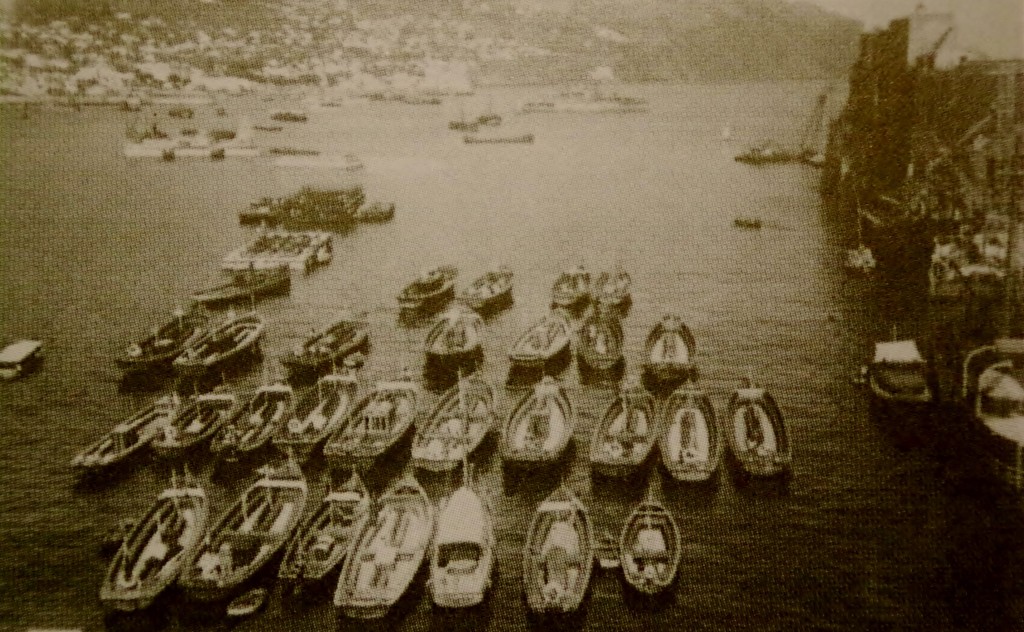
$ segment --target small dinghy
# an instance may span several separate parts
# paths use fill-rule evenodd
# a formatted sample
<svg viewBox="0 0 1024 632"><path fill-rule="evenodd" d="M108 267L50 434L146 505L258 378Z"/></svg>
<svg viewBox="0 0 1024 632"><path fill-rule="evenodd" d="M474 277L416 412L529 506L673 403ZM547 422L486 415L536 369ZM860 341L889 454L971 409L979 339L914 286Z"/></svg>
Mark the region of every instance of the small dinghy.
<svg viewBox="0 0 1024 632"><path fill-rule="evenodd" d="M782 412L773 397L764 389L748 384L734 392L730 401L728 417L731 423L730 444L735 457L745 474L756 477L770 477L786 473L791 466L791 447Z"/></svg>
<svg viewBox="0 0 1024 632"><path fill-rule="evenodd" d="M191 449L207 441L226 423L236 417L240 410L241 405L237 396L232 393L216 390L211 393L201 394L188 398L171 422L163 426L161 431L153 441L152 446L158 455L167 458L180 458Z"/></svg>
<svg viewBox="0 0 1024 632"><path fill-rule="evenodd" d="M179 399L171 396L160 397L151 405L135 413L127 420L118 424L102 438L75 456L70 465L84 473L97 473L123 462L150 444L160 432L162 427L171 422L181 404Z"/></svg>
<svg viewBox="0 0 1024 632"><path fill-rule="evenodd" d="M430 330L425 341L426 366L436 370L444 369L453 371L459 369L474 370L477 362L481 360L483 355L482 346L483 320L477 313L465 308L454 308L447 311Z"/></svg>
<svg viewBox="0 0 1024 632"><path fill-rule="evenodd" d="M527 466L554 462L563 455L571 440L575 424L575 412L568 396L561 384L552 376L546 376L512 410L502 432L499 447L502 458L506 463Z"/></svg>
<svg viewBox="0 0 1024 632"><path fill-rule="evenodd" d="M619 319L610 313L593 312L583 323L578 336L577 355L578 366L581 372L607 372L619 367L624 363L623 347L624 333Z"/></svg>
<svg viewBox="0 0 1024 632"><path fill-rule="evenodd" d="M538 506L527 533L523 557L523 579L528 609L538 615L558 615L576 611L581 604L589 583L595 558L591 519L587 510L575 495L565 485L561 485Z"/></svg>
<svg viewBox="0 0 1024 632"><path fill-rule="evenodd" d="M416 279L407 285L398 296L399 307L403 310L423 310L434 309L441 306L454 295L454 280L457 275L457 270L450 266L442 266L431 270L425 271Z"/></svg>
<svg viewBox="0 0 1024 632"><path fill-rule="evenodd" d="M192 300L202 305L210 307L232 303L254 301L258 298L289 293L291 286L291 277L289 268L285 266L276 269L256 270L246 270L233 273L231 280L225 283L198 291L192 295Z"/></svg>
<svg viewBox="0 0 1024 632"><path fill-rule="evenodd" d="M681 534L676 519L664 505L659 474L655 469L652 473L644 499L633 511L625 523L620 540L620 563L626 583L642 595L653 596L666 591L676 578L680 563L682 548Z"/></svg>
<svg viewBox="0 0 1024 632"><path fill-rule="evenodd" d="M387 452L401 440L413 426L420 394L420 386L404 374L400 380L378 382L373 392L364 398L327 442L323 452L330 463L337 469L351 469L364 471L370 468L378 458Z"/></svg>
<svg viewBox="0 0 1024 632"><path fill-rule="evenodd" d="M462 461L476 450L496 422L496 395L493 387L483 379L475 375L459 380L458 384L447 392L424 423L417 427L412 446L412 462L415 467L437 472L454 470Z"/></svg>
<svg viewBox="0 0 1024 632"><path fill-rule="evenodd" d="M351 411L357 400L358 380L353 370L346 368L344 373L330 374L320 379L315 386L302 398L288 422L277 427L273 440L274 445L284 452L293 450L297 459L302 462L339 427Z"/></svg>
<svg viewBox="0 0 1024 632"><path fill-rule="evenodd" d="M207 335L207 327L210 317L202 310L191 310L187 312L179 308L174 311L171 320L153 330L149 336L129 345L124 355L116 359L116 363L121 370L127 373L139 373L169 367L174 359L187 347L198 342Z"/></svg>
<svg viewBox="0 0 1024 632"><path fill-rule="evenodd" d="M251 485L222 517L212 531L185 561L179 583L188 597L201 601L222 601L234 595L242 585L264 567L285 544L302 515L308 495L307 482L298 466L290 460L278 469L269 467L261 468L261 478Z"/></svg>
<svg viewBox="0 0 1024 632"><path fill-rule="evenodd" d="M570 270L563 272L554 283L552 293L552 301L555 306L569 308L576 307L590 299L590 289L591 280L590 275L581 265Z"/></svg>
<svg viewBox="0 0 1024 632"><path fill-rule="evenodd" d="M331 489L315 512L305 520L289 544L278 574L279 579L301 583L319 582L342 562L355 535L362 526L363 519L369 515L372 503L369 491L357 473L353 472L347 482L338 490Z"/></svg>
<svg viewBox="0 0 1024 632"><path fill-rule="evenodd" d="M231 618L242 618L250 616L254 614L264 607L269 596L269 592L266 588L258 587L244 593L231 601L227 607L226 612L227 616Z"/></svg>
<svg viewBox="0 0 1024 632"><path fill-rule="evenodd" d="M369 345L368 327L365 321L355 319L346 312L324 330L314 333L300 346L282 358L281 362L287 369L291 377L297 378L315 375L326 368L342 365L347 357L358 351L365 351Z"/></svg>
<svg viewBox="0 0 1024 632"><path fill-rule="evenodd" d="M696 349L696 342L692 333L679 317L671 314L664 316L651 330L645 342L643 370L646 378L661 387L673 389L693 377L694 371L693 359Z"/></svg>
<svg viewBox="0 0 1024 632"><path fill-rule="evenodd" d="M570 349L571 331L568 322L560 315L553 312L543 317L540 321L531 326L515 343L509 355L512 365L524 368L541 368L568 354Z"/></svg>
<svg viewBox="0 0 1024 632"><path fill-rule="evenodd" d="M246 354L258 351L260 340L264 331L264 320L255 313L244 314L239 316L229 312L227 319L206 338L186 348L173 363L176 370L183 375L198 377L237 359Z"/></svg>
<svg viewBox="0 0 1024 632"><path fill-rule="evenodd" d="M621 267L617 267L614 273L602 272L597 280L594 293L599 304L612 307L626 307L631 301L631 288L632 280L629 274Z"/></svg>
<svg viewBox="0 0 1024 632"><path fill-rule="evenodd" d="M334 603L346 616L357 619L377 619L383 617L408 589L426 557L435 527L435 510L425 491L412 474L407 473L389 487L378 502L376 510L359 530L345 559L334 598Z"/></svg>
<svg viewBox="0 0 1024 632"><path fill-rule="evenodd" d="M489 271L475 280L464 290L459 295L459 301L485 317L512 303L513 272L505 266L500 266L495 270Z"/></svg>
<svg viewBox="0 0 1024 632"><path fill-rule="evenodd" d="M109 567L100 591L100 600L106 608L121 611L134 611L146 608L177 579L183 561L199 544L207 526L209 511L209 503L205 492L187 470L180 481L176 474L172 474L171 486L162 492L142 520L138 522L121 544Z"/></svg>
<svg viewBox="0 0 1024 632"><path fill-rule="evenodd" d="M702 482L712 477L717 470L724 452L724 439L717 421L714 407L708 396L693 384L679 388L669 396L662 409L661 418L662 433L659 442L662 464L674 480L689 482Z"/></svg>
<svg viewBox="0 0 1024 632"><path fill-rule="evenodd" d="M618 396L609 406L593 436L590 449L590 460L593 471L604 476L623 477L633 474L648 460L657 437L654 398L638 383L623 386Z"/></svg>
<svg viewBox="0 0 1024 632"><path fill-rule="evenodd" d="M438 518L438 524L431 557L429 588L434 604L443 608L463 608L476 606L483 601L490 587L495 563L495 538L492 514L486 502L471 486L471 476L467 466L463 485L453 493L451 497L442 503Z"/></svg>
<svg viewBox="0 0 1024 632"><path fill-rule="evenodd" d="M222 426L211 442L211 451L216 455L222 455L225 459L233 460L244 454L252 453L267 445L279 427L289 419L295 405L295 396L293 388L281 382L260 386L248 402L234 418Z"/></svg>

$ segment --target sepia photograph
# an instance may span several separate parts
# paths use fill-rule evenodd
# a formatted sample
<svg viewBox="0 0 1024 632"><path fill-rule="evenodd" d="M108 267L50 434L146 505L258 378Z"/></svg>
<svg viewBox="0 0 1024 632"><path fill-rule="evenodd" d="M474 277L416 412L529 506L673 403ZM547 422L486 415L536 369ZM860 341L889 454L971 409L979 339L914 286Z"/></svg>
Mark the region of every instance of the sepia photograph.
<svg viewBox="0 0 1024 632"><path fill-rule="evenodd" d="M16 632L386 632L907 631L1024 632L1024 2L1020 0L0 0L0 630Z"/></svg>

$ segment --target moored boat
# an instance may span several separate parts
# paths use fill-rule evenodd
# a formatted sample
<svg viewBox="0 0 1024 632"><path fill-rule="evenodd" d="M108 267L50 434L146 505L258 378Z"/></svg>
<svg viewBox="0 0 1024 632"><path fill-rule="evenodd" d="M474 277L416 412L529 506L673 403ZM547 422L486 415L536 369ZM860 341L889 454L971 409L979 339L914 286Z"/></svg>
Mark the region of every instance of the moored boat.
<svg viewBox="0 0 1024 632"><path fill-rule="evenodd" d="M119 611L137 611L149 607L157 597L177 579L183 562L199 544L206 529L209 515L209 503L205 491L187 471L181 481L173 473L171 486L159 494L156 501L123 541L109 566L100 590L100 600L106 608Z"/></svg>
<svg viewBox="0 0 1024 632"><path fill-rule="evenodd" d="M553 312L546 315L538 322L534 324L517 340L509 354L510 361L515 366L535 368L543 367L554 361L561 356L566 356L570 353L571 331L569 325L565 318Z"/></svg>
<svg viewBox="0 0 1024 632"><path fill-rule="evenodd" d="M501 136L472 136L468 135L464 136L463 140L465 144L532 144L536 137L531 133L524 133L526 134Z"/></svg>
<svg viewBox="0 0 1024 632"><path fill-rule="evenodd" d="M436 369L465 369L471 372L483 357L482 344L483 323L480 316L475 312L462 307L456 307L449 310L440 318L427 335L424 347L428 367Z"/></svg>
<svg viewBox="0 0 1024 632"><path fill-rule="evenodd" d="M459 294L458 300L478 313L485 316L505 305L512 304L512 284L513 274L511 270L504 266L500 266L495 270L488 271L473 281L468 287Z"/></svg>
<svg viewBox="0 0 1024 632"><path fill-rule="evenodd" d="M262 231L254 240L234 250L224 257L221 267L226 270L275 269L285 264L292 270L308 272L316 266L330 261L333 251L333 238L330 233L322 231L289 232L285 230Z"/></svg>
<svg viewBox="0 0 1024 632"><path fill-rule="evenodd" d="M556 461L562 457L571 441L576 420L574 407L562 385L554 377L546 376L515 405L503 427L499 443L500 452L504 463L522 466L533 466Z"/></svg>
<svg viewBox="0 0 1024 632"><path fill-rule="evenodd" d="M233 419L224 424L211 441L211 452L228 460L234 460L245 454L251 454L267 445L279 427L289 419L295 405L295 396L293 388L281 382L261 386Z"/></svg>
<svg viewBox="0 0 1024 632"><path fill-rule="evenodd" d="M157 454L166 458L179 458L190 450L210 439L224 424L237 416L241 407L239 399L234 393L216 390L211 393L201 394L189 397L169 423L163 425L160 432L151 444Z"/></svg>
<svg viewBox="0 0 1024 632"><path fill-rule="evenodd" d="M179 582L188 598L208 602L225 600L239 592L247 581L268 564L285 544L301 517L308 497L307 483L299 467L290 461L280 468L267 467L261 470L261 477L247 489L223 515L207 537L185 558Z"/></svg>
<svg viewBox="0 0 1024 632"><path fill-rule="evenodd" d="M30 372L39 365L42 359L42 352L43 342L35 340L20 340L9 345L0 351L0 378L9 380L17 378Z"/></svg>
<svg viewBox="0 0 1024 632"><path fill-rule="evenodd" d="M486 502L470 485L468 471L464 483L442 504L438 517L437 529L432 549L429 588L434 604L443 608L463 608L476 606L483 601L491 585L491 578L495 562L495 538L492 515Z"/></svg>
<svg viewBox="0 0 1024 632"><path fill-rule="evenodd" d="M308 122L308 117L307 113L300 110L280 110L272 113L269 117L272 121L287 122Z"/></svg>
<svg viewBox="0 0 1024 632"><path fill-rule="evenodd" d="M453 471L462 461L476 450L496 423L496 395L493 387L480 377L474 375L460 380L458 384L446 393L426 420L416 428L411 450L413 466L432 471Z"/></svg>
<svg viewBox="0 0 1024 632"><path fill-rule="evenodd" d="M439 307L454 295L454 280L458 272L454 268L446 265L422 272L420 276L405 287L398 296L399 307L404 310L425 310Z"/></svg>
<svg viewBox="0 0 1024 632"><path fill-rule="evenodd" d="M972 351L965 363L963 395L975 421L982 456L996 476L1018 493L1024 490L1024 340L1017 338L999 338L991 346ZM978 372L970 371L970 365L981 360ZM979 351L989 351L984 355L979 355Z"/></svg>
<svg viewBox="0 0 1024 632"><path fill-rule="evenodd" d="M732 453L743 472L752 477L772 477L788 472L792 462L791 444L782 412L772 395L764 389L748 384L732 393L727 415L730 423L729 441Z"/></svg>
<svg viewBox="0 0 1024 632"><path fill-rule="evenodd" d="M794 162L798 160L798 156L794 153L780 148L771 143L766 142L752 147L737 155L734 159L738 162L754 165L775 164L781 163Z"/></svg>
<svg viewBox="0 0 1024 632"><path fill-rule="evenodd" d="M582 372L593 371L606 372L622 366L624 362L623 345L623 331L620 320L613 314L595 311L583 323L577 339L577 355L578 367Z"/></svg>
<svg viewBox="0 0 1024 632"><path fill-rule="evenodd" d="M330 489L315 512L306 519L290 541L278 574L279 579L293 582L310 583L322 580L343 561L354 537L360 531L364 519L370 515L372 501L369 491L357 473L353 472L348 480L338 489Z"/></svg>
<svg viewBox="0 0 1024 632"><path fill-rule="evenodd" d="M562 273L554 283L552 293L552 301L555 306L569 308L575 307L590 299L591 281L590 274L580 265Z"/></svg>
<svg viewBox="0 0 1024 632"><path fill-rule="evenodd" d="M615 307L624 307L632 301L631 288L632 280L629 274L621 267L617 267L614 273L602 272L599 276L594 288L594 295L599 304Z"/></svg>
<svg viewBox="0 0 1024 632"><path fill-rule="evenodd" d="M342 365L347 357L358 351L365 351L369 345L369 336L367 323L347 313L343 313L331 324L323 330L315 332L298 347L282 358L281 362L293 378L300 378L316 374L328 367Z"/></svg>
<svg viewBox="0 0 1024 632"><path fill-rule="evenodd" d="M671 314L664 316L652 329L645 342L643 371L646 377L660 387L674 388L694 376L695 370L693 358L696 348L696 342L692 333L679 317Z"/></svg>
<svg viewBox="0 0 1024 632"><path fill-rule="evenodd" d="M115 360L118 367L127 373L139 373L170 366L171 362L187 347L194 344L207 335L208 314L201 310L192 309L188 311L178 308L173 313L169 321L153 330L149 336L129 345L124 355Z"/></svg>
<svg viewBox="0 0 1024 632"><path fill-rule="evenodd" d="M649 458L658 436L654 398L638 384L623 385L619 394L608 407L593 435L590 448L590 462L594 472L605 476L624 477L636 473Z"/></svg>
<svg viewBox="0 0 1024 632"><path fill-rule="evenodd" d="M294 413L286 423L279 425L273 438L273 444L284 452L292 450L299 461L303 461L336 430L350 412L355 404L359 383L353 370L347 368L341 373L333 373L320 379L314 387L299 402Z"/></svg>
<svg viewBox="0 0 1024 632"><path fill-rule="evenodd" d="M84 473L98 472L123 462L149 445L164 425L170 423L181 404L180 399L174 396L164 396L155 400L153 404L136 412L128 419L116 425L109 433L74 457L70 465Z"/></svg>
<svg viewBox="0 0 1024 632"><path fill-rule="evenodd" d="M624 525L620 540L620 564L624 578L628 585L643 595L654 596L666 591L675 580L680 564L682 549L681 533L676 519L665 506L658 471L653 471L643 500L632 512Z"/></svg>
<svg viewBox="0 0 1024 632"><path fill-rule="evenodd" d="M397 444L413 427L420 395L420 387L406 375L399 380L378 382L373 391L362 400L337 430L330 436L323 452L334 468L365 470L370 468L377 459Z"/></svg>
<svg viewBox="0 0 1024 632"><path fill-rule="evenodd" d="M250 301L267 296L285 294L290 291L291 283L291 275L288 267L284 265L275 269L251 270L236 272L228 282L198 291L192 295L192 300L200 304L208 306L222 305L235 302Z"/></svg>
<svg viewBox="0 0 1024 632"><path fill-rule="evenodd" d="M435 526L435 510L424 489L411 473L407 473L389 487L378 501L375 511L358 532L345 559L334 596L334 603L346 616L356 619L377 619L385 616L407 590L421 567L431 542Z"/></svg>
<svg viewBox="0 0 1024 632"><path fill-rule="evenodd" d="M706 393L692 383L676 389L663 404L660 422L661 434L658 440L662 464L672 478L679 481L698 482L707 480L713 476L719 467L724 451L725 440L717 420L714 406Z"/></svg>
<svg viewBox="0 0 1024 632"><path fill-rule="evenodd" d="M867 382L875 412L921 413L932 405L934 396L928 381L929 373L928 366L921 354L914 340L898 340L894 341L876 343L874 357L866 372Z"/></svg>
<svg viewBox="0 0 1024 632"><path fill-rule="evenodd" d="M523 578L527 607L536 615L558 615L574 612L580 607L589 584L594 562L594 539L590 515L579 499L563 483L538 506L528 530L523 555Z"/></svg>
<svg viewBox="0 0 1024 632"><path fill-rule="evenodd" d="M762 228L762 221L759 217L746 216L735 218L733 223L736 228L757 230Z"/></svg>
<svg viewBox="0 0 1024 632"><path fill-rule="evenodd" d="M172 362L176 371L186 376L201 376L247 354L253 354L259 351L259 343L264 330L264 320L254 312L240 315L229 312L225 321L204 338L185 348L180 356Z"/></svg>

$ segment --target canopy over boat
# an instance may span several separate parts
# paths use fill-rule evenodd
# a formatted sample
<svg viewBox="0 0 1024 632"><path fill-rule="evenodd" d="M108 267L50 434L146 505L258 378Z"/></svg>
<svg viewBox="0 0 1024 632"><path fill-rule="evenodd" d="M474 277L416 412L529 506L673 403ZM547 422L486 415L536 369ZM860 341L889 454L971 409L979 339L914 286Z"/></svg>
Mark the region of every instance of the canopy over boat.
<svg viewBox="0 0 1024 632"><path fill-rule="evenodd" d="M437 532L438 536L438 545L467 542L469 543L484 544L486 536L484 530L486 522L484 515L485 511L482 501L473 491L465 487L461 487L451 496L445 509L440 515Z"/></svg>
<svg viewBox="0 0 1024 632"><path fill-rule="evenodd" d="M900 340L902 341L884 342L876 344L874 363L899 364L925 363L914 340Z"/></svg>

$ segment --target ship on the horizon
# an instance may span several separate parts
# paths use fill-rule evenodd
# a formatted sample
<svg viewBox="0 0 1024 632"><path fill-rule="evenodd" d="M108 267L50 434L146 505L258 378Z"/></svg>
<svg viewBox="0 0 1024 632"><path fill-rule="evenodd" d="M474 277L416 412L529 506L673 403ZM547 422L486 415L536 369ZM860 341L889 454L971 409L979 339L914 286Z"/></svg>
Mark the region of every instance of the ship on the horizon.
<svg viewBox="0 0 1024 632"><path fill-rule="evenodd" d="M553 97L537 101L528 101L521 104L518 110L522 113L634 113L647 111L647 99L637 97L620 95L616 93L605 94L596 89L586 89L563 92Z"/></svg>

